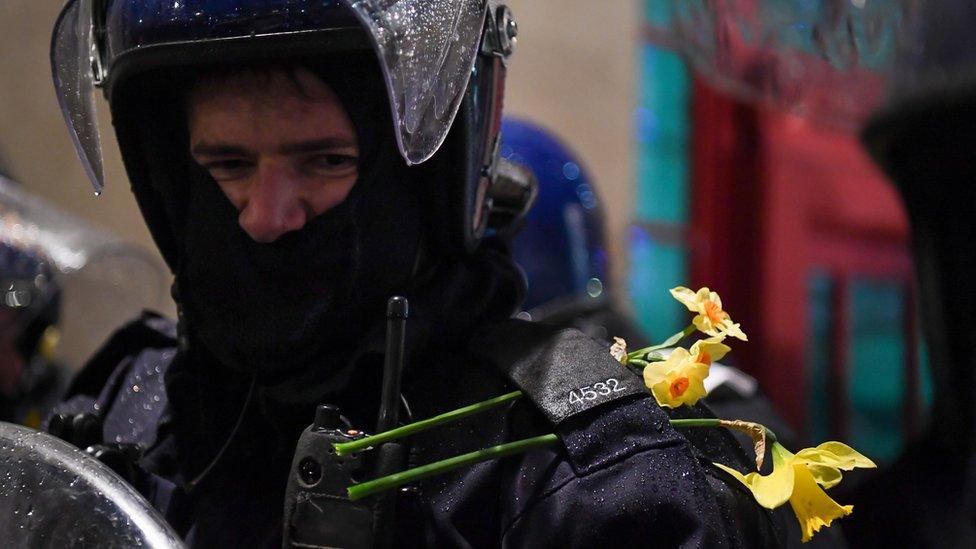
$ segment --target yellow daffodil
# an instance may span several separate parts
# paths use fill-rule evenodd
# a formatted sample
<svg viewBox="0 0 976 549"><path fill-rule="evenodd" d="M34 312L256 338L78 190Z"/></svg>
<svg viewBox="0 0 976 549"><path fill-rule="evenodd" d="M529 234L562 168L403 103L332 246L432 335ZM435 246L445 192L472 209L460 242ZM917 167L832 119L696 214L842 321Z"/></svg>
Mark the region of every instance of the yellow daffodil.
<svg viewBox="0 0 976 549"><path fill-rule="evenodd" d="M712 337L695 342L690 349L690 353L695 362L710 366L715 361L721 360L732 348L722 343L722 338L718 337Z"/></svg>
<svg viewBox="0 0 976 549"><path fill-rule="evenodd" d="M800 524L803 542L807 541L824 526L829 527L833 520L850 514L854 507L850 505L841 506L827 495L823 488L831 488L840 482L842 476L839 470L851 470L857 467L866 468L876 467L873 462L845 444L838 442L826 442L814 448L806 448L794 455L778 443L773 442L771 449L773 468L771 475L763 476L755 472L744 475L737 471L721 464L714 464L742 482L753 494L759 504L771 510L789 501Z"/></svg>
<svg viewBox="0 0 976 549"><path fill-rule="evenodd" d="M709 365L695 361L697 355L691 354L688 350L681 348L676 348L664 361L652 363L644 368L643 375L645 384L651 391L660 406L675 408L684 404L693 405L706 394L703 381L709 372Z"/></svg>
<svg viewBox="0 0 976 549"><path fill-rule="evenodd" d="M722 302L718 293L710 291L708 287L704 287L695 292L685 287L677 287L670 290L673 297L686 306L688 310L696 314L692 322L697 329L708 335L722 337L728 335L747 342L747 335L740 329L739 324L733 323L728 313L722 309Z"/></svg>

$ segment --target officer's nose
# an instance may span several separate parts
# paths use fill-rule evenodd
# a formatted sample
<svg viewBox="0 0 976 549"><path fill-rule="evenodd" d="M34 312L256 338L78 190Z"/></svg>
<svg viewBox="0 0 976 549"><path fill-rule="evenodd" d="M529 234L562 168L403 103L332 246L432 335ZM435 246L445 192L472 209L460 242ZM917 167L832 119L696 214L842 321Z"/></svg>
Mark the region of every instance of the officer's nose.
<svg viewBox="0 0 976 549"><path fill-rule="evenodd" d="M274 167L262 166L256 175L255 181L249 186L245 202L239 216L239 223L243 230L255 241L265 243L273 242L286 233L301 229L308 220L308 210L305 206L300 191L300 182L291 177L281 169Z"/></svg>

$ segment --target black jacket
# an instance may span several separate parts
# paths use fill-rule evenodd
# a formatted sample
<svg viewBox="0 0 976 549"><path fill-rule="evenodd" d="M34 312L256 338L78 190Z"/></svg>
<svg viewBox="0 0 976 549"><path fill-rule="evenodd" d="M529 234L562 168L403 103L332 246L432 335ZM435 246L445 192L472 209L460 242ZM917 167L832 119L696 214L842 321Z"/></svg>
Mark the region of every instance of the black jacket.
<svg viewBox="0 0 976 549"><path fill-rule="evenodd" d="M743 486L710 464L715 460L748 470L748 459L726 433L708 428L678 432L668 424L668 416L641 387L640 380L610 359L604 347L577 332L512 321L481 329L471 341L445 345L434 354L416 358L404 381L404 393L418 419L502 394L519 384L531 397L454 424L418 435L411 440L410 464L426 463L495 444L554 431L563 443L554 449L539 450L430 478L400 495L397 540L400 546L475 547L617 546L688 547L765 547L783 545L783 514L762 510ZM147 450L139 465L147 473L139 488L192 546L279 546L284 488L297 436L311 420L311 409L293 410L255 395L224 457L188 492L184 486L210 464L240 416L246 382L218 376L183 379L167 371L179 368L173 326L158 317L148 316L120 331L79 377L61 411L98 413L107 442L140 442ZM593 384L593 378L614 377L616 393L571 406L565 388ZM369 421L366 410L374 403L361 397L373 389L366 384L363 392L339 397L352 421ZM364 372L378 370L382 356L365 351L356 358ZM692 415L708 414L702 407L685 411Z"/></svg>

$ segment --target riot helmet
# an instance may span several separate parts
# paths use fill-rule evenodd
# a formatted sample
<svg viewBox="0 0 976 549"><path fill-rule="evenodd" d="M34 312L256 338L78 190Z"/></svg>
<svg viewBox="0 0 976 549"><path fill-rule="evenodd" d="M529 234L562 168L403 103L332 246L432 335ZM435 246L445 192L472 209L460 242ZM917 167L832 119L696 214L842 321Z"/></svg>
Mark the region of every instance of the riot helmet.
<svg viewBox="0 0 976 549"><path fill-rule="evenodd" d="M539 188L538 200L529 212L513 243L514 257L526 274L528 288L524 309L534 311L533 318L546 316L558 309L570 307L578 310L605 303L608 278L608 255L605 242L603 208L584 165L567 145L546 130L533 123L513 118L504 118L501 156L531 169L537 179Z"/></svg>
<svg viewBox="0 0 976 549"><path fill-rule="evenodd" d="M105 185L92 88L101 88L110 105L119 145L133 189L149 228L171 268L175 268L178 254L172 229L172 213L153 182L155 165L166 162L145 157L161 143L140 134L133 124L164 123L173 111L151 93L165 83L178 85L188 69L213 65L233 65L289 59L312 63L324 59L348 59L357 65L363 53L374 59L387 96L396 145L406 165L424 164L424 179L437 181L424 191L434 244L451 253L474 251L489 225L493 182L505 176L498 168L497 146L507 58L514 48L517 27L509 9L495 0L183 0L177 1L69 0L57 21L52 42L51 59L58 98L75 147L97 192Z"/></svg>
<svg viewBox="0 0 976 549"><path fill-rule="evenodd" d="M513 220L531 197L518 170L508 169L497 153L506 64L517 30L509 9L494 0L378 1L300 0L141 2L75 0L67 4L56 25L52 48L55 85L72 136L97 190L101 190L100 148L91 95L93 85L102 88L109 103L116 135L132 188L151 233L175 276L185 344L196 338L223 364L250 372L312 371L315 364L343 362L330 351L366 332L390 295L408 291L444 257L474 254L488 229ZM307 69L330 87L350 116L362 148L364 141L371 151L359 155L358 182L342 204L309 220L305 227L262 247L237 231L237 213L189 155L186 104L188 88L202 76L226 69L291 66Z"/></svg>

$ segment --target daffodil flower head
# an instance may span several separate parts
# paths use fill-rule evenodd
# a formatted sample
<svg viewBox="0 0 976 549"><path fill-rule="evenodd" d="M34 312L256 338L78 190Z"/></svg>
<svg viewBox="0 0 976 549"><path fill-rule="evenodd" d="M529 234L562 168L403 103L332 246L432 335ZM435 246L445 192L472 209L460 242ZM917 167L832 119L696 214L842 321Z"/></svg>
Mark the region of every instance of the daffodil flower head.
<svg viewBox="0 0 976 549"><path fill-rule="evenodd" d="M688 310L696 314L692 322L698 330L708 335L720 337L731 336L747 342L747 335L740 329L739 324L733 323L728 313L723 310L721 299L718 293L711 291L708 287L704 287L695 292L688 288L679 286L670 290L673 297L686 306Z"/></svg>
<svg viewBox="0 0 976 549"><path fill-rule="evenodd" d="M725 337L712 337L697 341L693 344L689 351L696 362L709 366L715 361L720 360L732 349L721 342Z"/></svg>
<svg viewBox="0 0 976 549"><path fill-rule="evenodd" d="M744 484L753 494L759 504L769 509L774 509L789 501L801 527L802 541L806 542L824 526L829 527L833 520L850 514L854 510L852 505L841 506L826 494L824 488L830 488L839 483L842 477L840 470L851 470L857 467L872 468L876 465L869 459L843 443L837 442L826 442L814 448L807 448L794 455L779 443L773 442L771 449L774 470L767 476L754 472L745 475L720 463L714 463Z"/></svg>
<svg viewBox="0 0 976 549"><path fill-rule="evenodd" d="M709 365L695 361L696 356L685 349L678 347L664 361L651 363L643 369L644 383L651 391L660 406L674 408L685 404L692 405L706 395L703 381L709 374Z"/></svg>

